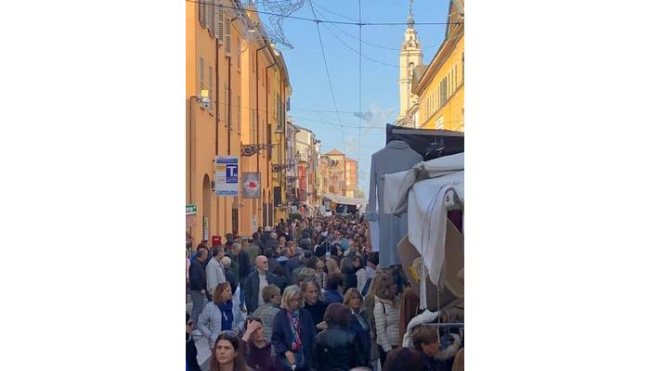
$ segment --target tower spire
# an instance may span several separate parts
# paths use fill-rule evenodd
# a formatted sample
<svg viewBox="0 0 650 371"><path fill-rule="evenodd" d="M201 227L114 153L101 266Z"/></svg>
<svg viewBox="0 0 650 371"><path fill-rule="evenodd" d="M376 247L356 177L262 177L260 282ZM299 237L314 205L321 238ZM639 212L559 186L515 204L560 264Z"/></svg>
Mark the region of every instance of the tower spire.
<svg viewBox="0 0 650 371"><path fill-rule="evenodd" d="M409 15L407 23L408 23L408 28L414 28L414 19L412 9L412 7L414 0L409 0Z"/></svg>

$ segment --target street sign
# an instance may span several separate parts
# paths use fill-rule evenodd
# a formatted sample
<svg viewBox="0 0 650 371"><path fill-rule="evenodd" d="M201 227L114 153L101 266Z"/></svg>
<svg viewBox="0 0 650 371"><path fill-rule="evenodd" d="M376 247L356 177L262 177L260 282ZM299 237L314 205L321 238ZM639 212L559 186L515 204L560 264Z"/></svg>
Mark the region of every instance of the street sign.
<svg viewBox="0 0 650 371"><path fill-rule="evenodd" d="M197 206L194 204L187 204L186 207L186 215L197 214Z"/></svg>
<svg viewBox="0 0 650 371"><path fill-rule="evenodd" d="M242 177L243 181L243 191L242 198L260 198L260 173L256 172L244 172Z"/></svg>
<svg viewBox="0 0 650 371"><path fill-rule="evenodd" d="M238 166L239 158L235 156L216 156L215 162L216 166L215 177L215 195L222 197L237 197L239 185L238 176Z"/></svg>

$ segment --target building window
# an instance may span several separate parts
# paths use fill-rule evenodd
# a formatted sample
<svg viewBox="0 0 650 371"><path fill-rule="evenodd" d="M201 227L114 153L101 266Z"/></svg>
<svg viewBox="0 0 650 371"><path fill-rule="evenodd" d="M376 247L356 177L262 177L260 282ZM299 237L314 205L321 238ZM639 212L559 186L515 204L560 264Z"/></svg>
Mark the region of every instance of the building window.
<svg viewBox="0 0 650 371"><path fill-rule="evenodd" d="M441 130L443 130L444 126L444 124L443 117L439 117L441 118L437 119L435 125L436 129Z"/></svg>
<svg viewBox="0 0 650 371"><path fill-rule="evenodd" d="M462 69L461 67L462 78L461 80L464 84L464 60L465 62L464 55L464 51L462 54Z"/></svg>
<svg viewBox="0 0 650 371"><path fill-rule="evenodd" d="M237 67L239 71L241 68L241 54L242 44L241 40L238 40L237 43Z"/></svg>
<svg viewBox="0 0 650 371"><path fill-rule="evenodd" d="M241 104L241 98L239 94L237 97L237 123L236 128L237 126L237 131L240 132L241 130L241 119L242 115Z"/></svg>
<svg viewBox="0 0 650 371"><path fill-rule="evenodd" d="M253 143L257 144L258 142L257 134L256 117L256 110L253 108L251 108L250 123L251 143Z"/></svg>
<svg viewBox="0 0 650 371"><path fill-rule="evenodd" d="M204 77L205 73L204 64L204 59L201 57L199 60L200 79L200 89L202 90L205 88L204 83Z"/></svg>

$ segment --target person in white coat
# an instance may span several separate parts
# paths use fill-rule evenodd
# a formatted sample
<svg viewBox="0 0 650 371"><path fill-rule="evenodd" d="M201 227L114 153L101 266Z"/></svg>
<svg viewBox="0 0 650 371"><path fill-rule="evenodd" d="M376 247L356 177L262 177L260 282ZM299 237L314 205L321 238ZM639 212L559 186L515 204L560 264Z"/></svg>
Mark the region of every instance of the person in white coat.
<svg viewBox="0 0 650 371"><path fill-rule="evenodd" d="M210 350L213 350L217 338L222 331L233 331L238 334L243 329L244 323L244 319L239 307L233 305L233 297L230 285L227 281L219 284L213 293L213 300L205 308L198 318L198 329L208 340Z"/></svg>
<svg viewBox="0 0 650 371"><path fill-rule="evenodd" d="M375 294L375 303L373 312L376 329L376 335L379 353L382 367L385 361L387 353L400 345L399 330L399 310L400 312L399 300L397 296L397 286L392 276L384 271L376 275L374 280L378 280L377 285L377 290Z"/></svg>
<svg viewBox="0 0 650 371"><path fill-rule="evenodd" d="M206 274L207 286L208 300L212 301L211 297L218 284L226 281L226 279L223 264L222 266L221 260L224 256L224 251L223 247L218 247L214 249L212 254L213 256L209 262L206 267Z"/></svg>

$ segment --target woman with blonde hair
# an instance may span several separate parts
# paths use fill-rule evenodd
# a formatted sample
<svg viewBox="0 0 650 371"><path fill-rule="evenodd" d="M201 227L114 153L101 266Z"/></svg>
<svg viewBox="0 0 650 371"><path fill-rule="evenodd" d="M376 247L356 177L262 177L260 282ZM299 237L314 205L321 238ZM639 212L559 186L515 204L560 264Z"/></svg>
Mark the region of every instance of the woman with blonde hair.
<svg viewBox="0 0 650 371"><path fill-rule="evenodd" d="M327 304L324 303L321 289L317 281L312 280L301 282L301 289L305 302L304 308L311 313L312 320L318 331L323 331L326 327L324 320L324 314L327 308Z"/></svg>
<svg viewBox="0 0 650 371"><path fill-rule="evenodd" d="M340 273L341 271L336 260L330 258L326 260L325 264L327 268L327 274L330 275L334 274L335 273Z"/></svg>
<svg viewBox="0 0 650 371"><path fill-rule="evenodd" d="M208 340L210 350L214 349L217 338L221 332L227 330L239 332L243 327L243 318L239 309L233 305L232 294L230 283L226 282L221 282L215 289L213 295L213 301L207 304L203 311L199 316L198 321L198 329Z"/></svg>
<svg viewBox="0 0 650 371"><path fill-rule="evenodd" d="M376 329L376 336L381 363L384 364L388 352L400 345L399 332L399 313L400 309L397 294L397 285L394 281L393 276L385 271L381 271L373 280L372 285L376 284L374 293L375 301L373 312Z"/></svg>
<svg viewBox="0 0 650 371"><path fill-rule="evenodd" d="M363 301L363 297L357 288L349 288L345 294L343 304L347 306L351 312L349 327L355 334L360 344L360 348L364 355L364 363L359 366L370 366L369 362L371 354L371 330L369 320L364 310Z"/></svg>
<svg viewBox="0 0 650 371"><path fill-rule="evenodd" d="M280 357L285 370L307 371L311 368L313 343L316 334L316 330L309 311L303 308L304 304L302 294L300 288L295 285L291 285L284 290L281 302L281 309L275 317L273 324L273 331L271 341L275 350L275 354Z"/></svg>

